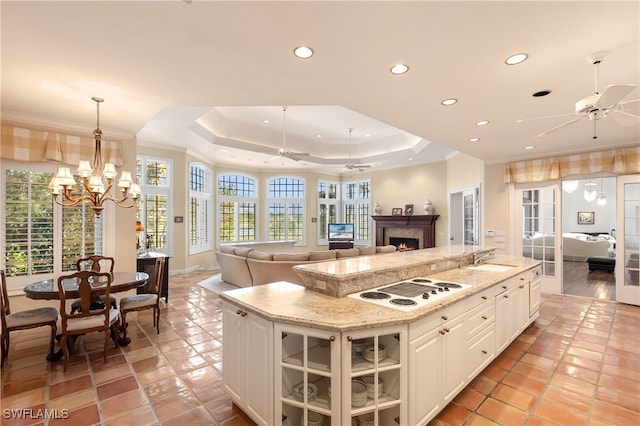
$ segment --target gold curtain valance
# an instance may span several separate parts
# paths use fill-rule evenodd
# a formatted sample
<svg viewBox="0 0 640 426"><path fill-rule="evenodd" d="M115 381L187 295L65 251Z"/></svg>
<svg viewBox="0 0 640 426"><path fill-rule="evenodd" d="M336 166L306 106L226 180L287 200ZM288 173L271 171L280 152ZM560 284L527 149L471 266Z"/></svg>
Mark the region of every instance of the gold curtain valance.
<svg viewBox="0 0 640 426"><path fill-rule="evenodd" d="M640 173L640 147L632 147L612 150L600 151L562 156L551 158L522 161L506 164L504 183L530 183L561 179L566 177L602 173L619 175L626 174Z"/></svg>
<svg viewBox="0 0 640 426"><path fill-rule="evenodd" d="M2 138L0 142L0 158L26 162L37 162L50 161L63 163L76 166L80 160L92 161L96 142L91 137L83 137L44 130L40 130L2 125ZM104 163L112 163L119 167L123 165L120 142L102 140L101 145Z"/></svg>

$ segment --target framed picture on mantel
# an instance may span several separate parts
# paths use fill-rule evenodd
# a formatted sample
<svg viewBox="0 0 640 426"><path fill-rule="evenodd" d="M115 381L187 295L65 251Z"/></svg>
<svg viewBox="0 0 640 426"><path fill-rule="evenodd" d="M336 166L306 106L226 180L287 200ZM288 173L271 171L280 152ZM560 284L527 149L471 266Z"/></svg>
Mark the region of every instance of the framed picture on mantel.
<svg viewBox="0 0 640 426"><path fill-rule="evenodd" d="M406 204L404 214L407 215L413 215L414 209L414 205L412 204Z"/></svg>
<svg viewBox="0 0 640 426"><path fill-rule="evenodd" d="M399 216L403 214L403 212L402 208L393 208L392 211L392 215L395 216Z"/></svg>

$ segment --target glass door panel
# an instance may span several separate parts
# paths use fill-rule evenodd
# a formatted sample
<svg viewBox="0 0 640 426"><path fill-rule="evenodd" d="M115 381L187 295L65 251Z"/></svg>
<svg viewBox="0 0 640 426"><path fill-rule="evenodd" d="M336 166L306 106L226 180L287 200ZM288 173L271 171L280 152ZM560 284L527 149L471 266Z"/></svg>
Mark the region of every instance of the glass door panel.
<svg viewBox="0 0 640 426"><path fill-rule="evenodd" d="M640 267L639 263L640 255L640 175L635 175L618 177L617 185L618 215L618 228L616 234L616 301L640 306L640 286L639 277Z"/></svg>

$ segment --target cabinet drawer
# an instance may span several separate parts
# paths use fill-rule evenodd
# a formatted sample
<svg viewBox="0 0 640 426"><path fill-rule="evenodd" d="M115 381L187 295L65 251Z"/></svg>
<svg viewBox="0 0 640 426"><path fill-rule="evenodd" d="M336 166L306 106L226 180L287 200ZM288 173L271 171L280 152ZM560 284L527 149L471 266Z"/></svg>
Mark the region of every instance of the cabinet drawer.
<svg viewBox="0 0 640 426"><path fill-rule="evenodd" d="M467 311L471 310L489 301L494 299L499 292L504 291L501 287L497 286L493 286L469 297L466 301L467 305Z"/></svg>
<svg viewBox="0 0 640 426"><path fill-rule="evenodd" d="M495 321L495 299L490 299L470 311L467 317L467 339L472 339L476 334L487 326Z"/></svg>
<svg viewBox="0 0 640 426"><path fill-rule="evenodd" d="M467 308L464 300L450 306L442 310L433 313L419 320L409 324L409 342L431 331L436 328L454 320L465 314Z"/></svg>
<svg viewBox="0 0 640 426"><path fill-rule="evenodd" d="M468 347L468 359L467 357L469 371L468 380L472 380L474 378L488 365L490 361L494 359L495 353L495 327L491 326L483 332L479 334L478 338L471 341Z"/></svg>

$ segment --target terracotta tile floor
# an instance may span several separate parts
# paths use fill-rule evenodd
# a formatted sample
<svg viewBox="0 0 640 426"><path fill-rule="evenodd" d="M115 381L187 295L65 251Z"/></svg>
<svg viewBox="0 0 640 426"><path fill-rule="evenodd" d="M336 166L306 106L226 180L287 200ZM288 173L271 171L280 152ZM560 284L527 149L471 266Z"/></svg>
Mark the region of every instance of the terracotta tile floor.
<svg viewBox="0 0 640 426"><path fill-rule="evenodd" d="M62 373L62 362L48 363L45 359L48 343L47 329L13 332L9 362L2 372L1 425L137 425L156 424L185 426L198 425L253 425L223 391L221 377L222 317L220 300L215 294L196 285L211 275L208 271L197 271L192 273L170 277L170 301L161 314L161 334L155 334L150 310L128 315L131 346L110 349L107 364L101 358L102 337L96 332L81 339L66 373ZM432 425L640 425L640 308L573 296L543 295L540 317L433 420ZM8 409L26 409L27 420L7 419ZM40 410L59 410L46 412L62 417L68 409L69 419L44 419Z"/></svg>

